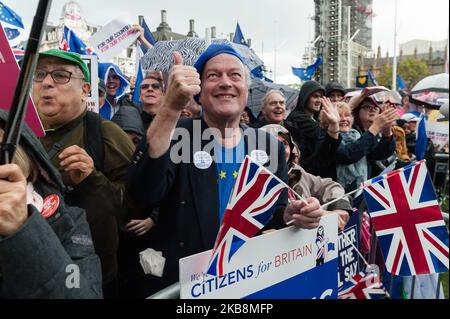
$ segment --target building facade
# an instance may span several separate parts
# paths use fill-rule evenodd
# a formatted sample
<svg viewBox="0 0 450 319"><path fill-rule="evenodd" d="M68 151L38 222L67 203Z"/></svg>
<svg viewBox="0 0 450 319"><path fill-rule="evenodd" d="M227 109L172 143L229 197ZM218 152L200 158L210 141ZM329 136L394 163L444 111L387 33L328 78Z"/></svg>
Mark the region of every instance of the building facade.
<svg viewBox="0 0 450 319"><path fill-rule="evenodd" d="M438 41L414 40L401 44L400 45L400 50L399 55L397 58L397 63L401 63L402 60L409 58L413 58L425 62L428 68L428 74L437 74L446 72L446 60L448 47L446 40ZM385 67L392 67L394 58L387 51L383 57L382 54L382 50L380 46L378 46L376 55L364 58L360 57L358 64L358 75L366 75L370 69L376 78L381 75ZM424 43L429 43L427 48ZM411 47L411 45L417 45L417 47ZM410 85L412 83L406 83Z"/></svg>

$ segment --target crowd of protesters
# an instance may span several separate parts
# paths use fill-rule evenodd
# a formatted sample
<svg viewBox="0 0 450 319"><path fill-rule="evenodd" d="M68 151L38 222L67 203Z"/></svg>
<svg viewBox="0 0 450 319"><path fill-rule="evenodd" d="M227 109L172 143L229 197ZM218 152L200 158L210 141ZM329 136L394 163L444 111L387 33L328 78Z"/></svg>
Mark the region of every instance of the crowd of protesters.
<svg viewBox="0 0 450 319"><path fill-rule="evenodd" d="M0 297L144 298L178 280L178 259L212 248L234 183L233 173L238 171L244 156L253 150L242 132L259 128L267 134L260 138L276 145L275 151L264 149L275 168L272 172L291 186L278 200L274 216L265 229L281 229L291 220L298 228L317 229L321 216L337 213L341 231L352 213L351 198L341 197L359 187L363 181L379 175L389 165L403 166L414 160L415 128L418 117L407 104L399 105L388 99L381 103L372 97L374 91L367 89L350 93L341 83L332 82L323 87L319 82L309 81L302 84L296 108L288 115L283 91L269 90L261 102L259 115L247 107L248 87L251 78L240 54L227 45L211 45L199 58L194 67L183 65L182 55L174 54L175 63L169 76L156 71L148 72L137 88L113 63L99 63L99 82L100 112L96 114L86 110L86 99L90 89L90 75L86 65L78 54L56 50L41 52L33 81L32 95L47 135L38 141L27 129L19 154L26 160L0 168ZM192 153L189 163L175 164L170 157L171 151L182 138L171 136L174 129L183 128L192 134L198 120L203 133L208 128L217 128L222 138L201 141L202 145L213 142L216 156L210 160L215 164L199 170ZM138 254L148 247L162 252L166 260L162 276L144 273ZM82 290L71 290L65 285L64 266L72 263L79 265ZM29 200L34 193L27 190L33 186L39 199L53 194L60 200L48 217L42 214L43 206ZM131 101L133 89L138 91L139 106ZM325 210L320 205L341 198ZM234 161L217 160L231 154ZM22 251L19 261L13 251ZM299 194L306 199L300 202L295 194ZM3 126L6 115L1 113ZM38 270L31 266L39 264Z"/></svg>

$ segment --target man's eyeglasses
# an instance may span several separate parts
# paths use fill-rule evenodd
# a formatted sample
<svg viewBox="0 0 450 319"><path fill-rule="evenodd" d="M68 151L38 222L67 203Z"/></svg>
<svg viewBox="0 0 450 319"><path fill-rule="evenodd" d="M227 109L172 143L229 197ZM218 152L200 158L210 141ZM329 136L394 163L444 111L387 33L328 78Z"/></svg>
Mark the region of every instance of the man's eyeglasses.
<svg viewBox="0 0 450 319"><path fill-rule="evenodd" d="M63 70L56 70L48 72L44 70L36 70L33 79L36 82L43 82L43 81L49 73L50 74L54 82L60 84L64 84L68 83L71 79L71 78L80 79L84 79L84 77L74 77L72 72L67 71Z"/></svg>
<svg viewBox="0 0 450 319"><path fill-rule="evenodd" d="M154 90L160 90L161 88L161 87L160 83L159 83L155 82L157 83L146 84L142 84L140 87L141 90L146 90L150 88L150 87Z"/></svg>

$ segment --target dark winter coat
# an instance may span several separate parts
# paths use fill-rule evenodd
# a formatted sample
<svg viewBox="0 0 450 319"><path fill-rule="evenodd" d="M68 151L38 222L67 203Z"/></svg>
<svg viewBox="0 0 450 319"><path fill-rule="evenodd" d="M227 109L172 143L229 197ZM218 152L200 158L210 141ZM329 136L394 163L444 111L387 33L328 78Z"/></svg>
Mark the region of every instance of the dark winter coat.
<svg viewBox="0 0 450 319"><path fill-rule="evenodd" d="M57 211L46 220L34 206L28 205L29 215L28 220L14 235L4 238L0 237L0 299L9 298L102 298L101 286L102 278L99 257L95 254L90 231L84 210L77 207L71 207L67 205L63 196L65 189L58 171L51 163L45 151L32 132L24 126L21 143L24 149L38 167L40 173L34 185L35 190L41 197L45 198L50 195L57 195L60 201ZM6 112L0 110L0 127L4 126ZM77 277L80 283L77 289Z"/></svg>

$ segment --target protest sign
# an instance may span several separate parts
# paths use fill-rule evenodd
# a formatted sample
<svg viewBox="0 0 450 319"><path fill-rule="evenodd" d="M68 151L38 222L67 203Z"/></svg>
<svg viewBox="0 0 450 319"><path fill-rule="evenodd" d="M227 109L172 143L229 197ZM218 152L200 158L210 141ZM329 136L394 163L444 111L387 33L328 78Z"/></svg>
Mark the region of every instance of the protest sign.
<svg viewBox="0 0 450 319"><path fill-rule="evenodd" d="M90 55L82 55L81 57L88 67L91 76L91 80L90 87L91 85L91 90L88 95L87 102L87 109L94 112L99 113L99 107L98 84L98 60L96 56Z"/></svg>
<svg viewBox="0 0 450 319"><path fill-rule="evenodd" d="M426 123L427 135L429 137L432 142L434 146L436 151L443 151L445 145L449 143L449 130L448 121L447 123L437 122L428 122Z"/></svg>
<svg viewBox="0 0 450 319"><path fill-rule="evenodd" d="M0 24L0 98L0 108L2 109L9 110L14 97L16 87L20 73L19 67L8 41L1 23ZM29 96L25 117L25 121L33 131L37 137L43 137L45 134L43 127L32 99Z"/></svg>
<svg viewBox="0 0 450 319"><path fill-rule="evenodd" d="M132 25L120 19L115 19L109 23L91 37L89 41L91 46L97 54L100 60L105 62L120 54L125 49L136 41L140 34L132 31Z"/></svg>
<svg viewBox="0 0 450 319"><path fill-rule="evenodd" d="M436 151L440 152L444 150L445 145L449 143L449 125L448 121L444 122L438 122L438 118L440 117L440 112L436 110L432 110L428 115L428 121L426 121L426 126L427 136L432 142Z"/></svg>
<svg viewBox="0 0 450 319"><path fill-rule="evenodd" d="M322 218L319 229L308 230L291 227L267 234L249 239L243 245L224 266L225 270L223 276L212 276L206 273L212 250L184 258L180 260L180 273L181 299L245 298L252 299L270 298L275 299L310 299L337 298L337 275L338 267L337 240L337 215L330 215Z"/></svg>
<svg viewBox="0 0 450 319"><path fill-rule="evenodd" d="M338 285L340 289L344 283L345 283L352 279L355 275L359 273L359 257L353 246L359 249L360 228L359 227L359 214L355 212L349 220L343 232L339 233L338 249L339 255L339 270Z"/></svg>

